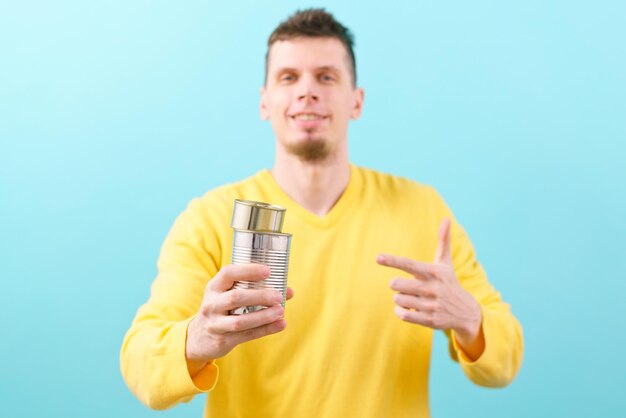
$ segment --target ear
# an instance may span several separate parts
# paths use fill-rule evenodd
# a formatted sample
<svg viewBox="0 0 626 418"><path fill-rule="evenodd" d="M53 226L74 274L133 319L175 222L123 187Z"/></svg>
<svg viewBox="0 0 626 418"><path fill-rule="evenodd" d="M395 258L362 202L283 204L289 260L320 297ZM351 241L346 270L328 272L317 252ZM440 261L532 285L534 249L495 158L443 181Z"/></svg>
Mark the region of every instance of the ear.
<svg viewBox="0 0 626 418"><path fill-rule="evenodd" d="M362 88L356 88L354 91L354 106L351 113L351 118L355 120L359 118L362 112L362 110L364 99L364 89Z"/></svg>
<svg viewBox="0 0 626 418"><path fill-rule="evenodd" d="M262 120L269 120L270 115L269 112L267 105L267 91L265 87L261 87L260 92L260 116Z"/></svg>

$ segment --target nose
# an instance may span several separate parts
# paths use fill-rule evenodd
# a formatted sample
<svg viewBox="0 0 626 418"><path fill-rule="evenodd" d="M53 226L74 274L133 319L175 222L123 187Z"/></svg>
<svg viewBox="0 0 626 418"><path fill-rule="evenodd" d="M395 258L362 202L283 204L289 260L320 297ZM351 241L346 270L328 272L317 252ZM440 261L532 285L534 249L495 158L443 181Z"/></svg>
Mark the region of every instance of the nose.
<svg viewBox="0 0 626 418"><path fill-rule="evenodd" d="M315 78L308 75L300 78L300 82L298 86L297 97L298 95L298 101L313 102L319 101L319 93L317 88L317 84Z"/></svg>

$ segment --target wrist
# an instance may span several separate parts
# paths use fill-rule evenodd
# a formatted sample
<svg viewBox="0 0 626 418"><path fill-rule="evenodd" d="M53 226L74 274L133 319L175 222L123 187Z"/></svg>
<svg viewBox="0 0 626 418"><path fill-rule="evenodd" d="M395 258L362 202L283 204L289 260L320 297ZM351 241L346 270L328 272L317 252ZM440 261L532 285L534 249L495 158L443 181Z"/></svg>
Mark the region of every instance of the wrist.
<svg viewBox="0 0 626 418"><path fill-rule="evenodd" d="M455 332L460 342L472 342L479 336L482 324L482 311L479 305L475 300L470 314L466 316L459 326L453 329Z"/></svg>
<svg viewBox="0 0 626 418"><path fill-rule="evenodd" d="M201 369L205 367L208 361L199 357L195 352L194 346L195 346L193 337L194 333L194 327L197 319L195 316L189 323L187 328L187 332L185 348L185 357L189 374L193 378Z"/></svg>
<svg viewBox="0 0 626 418"><path fill-rule="evenodd" d="M197 339L200 334L198 322L198 317L194 317L189 323L187 329L186 341L185 346L185 357L187 362L198 363L207 363L210 359L206 357L206 356L202 349L202 343Z"/></svg>
<svg viewBox="0 0 626 418"><path fill-rule="evenodd" d="M465 318L467 318L458 329L454 329L455 335L455 339L460 349L469 361L475 361L481 356L485 349L485 341L482 329L482 310L476 301L477 314L472 313Z"/></svg>

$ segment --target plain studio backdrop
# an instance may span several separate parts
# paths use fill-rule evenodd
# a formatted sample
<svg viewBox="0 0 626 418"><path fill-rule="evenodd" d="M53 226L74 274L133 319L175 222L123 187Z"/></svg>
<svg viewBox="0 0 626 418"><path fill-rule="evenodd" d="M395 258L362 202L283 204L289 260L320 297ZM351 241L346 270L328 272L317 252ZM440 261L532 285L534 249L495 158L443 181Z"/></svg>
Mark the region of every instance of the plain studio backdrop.
<svg viewBox="0 0 626 418"><path fill-rule="evenodd" d="M241 179L273 164L274 139L270 124L259 120L258 107L267 37L276 24L300 7L324 6L355 32L359 84L367 90L363 117L350 126L351 160L357 164L407 177L437 187L466 228L491 279L520 320L525 332L525 362L516 380L507 389L489 390L472 385L448 356L445 335L436 332L430 382L433 417L623 417L625 322L626 148L626 8L623 2L518 1L431 2L303 2L4 1L0 2L0 350L1 357L0 416L126 417L201 417L205 396L165 412L149 411L132 396L121 378L118 359L121 341L138 307L147 299L161 243L174 220L190 200L216 186Z"/></svg>

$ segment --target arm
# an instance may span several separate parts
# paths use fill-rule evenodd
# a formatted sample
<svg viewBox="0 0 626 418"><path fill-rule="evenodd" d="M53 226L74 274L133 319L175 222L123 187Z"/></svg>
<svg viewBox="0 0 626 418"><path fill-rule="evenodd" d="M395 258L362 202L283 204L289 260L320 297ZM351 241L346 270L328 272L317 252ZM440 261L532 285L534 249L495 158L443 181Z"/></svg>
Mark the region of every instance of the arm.
<svg viewBox="0 0 626 418"><path fill-rule="evenodd" d="M493 387L505 386L513 380L521 365L523 346L521 327L495 289L490 285L482 268L476 260L473 248L461 226L456 223L445 203L440 199L442 207L440 212L449 218L442 221L439 232L439 243L433 264L426 263L391 255L380 255L377 260L379 264L400 269L412 274L414 279L393 279L390 287L399 293L393 296L396 303L395 312L402 320L445 331L450 339L450 352L453 359L459 361L467 377L478 385Z"/></svg>
<svg viewBox="0 0 626 418"><path fill-rule="evenodd" d="M184 212L178 217L165 240L158 261L158 273L152 285L150 298L138 311L124 339L120 355L121 370L128 387L143 404L155 409L164 409L182 401L189 401L195 394L211 389L217 380L218 368L214 363L205 365L205 372L197 385L191 378L187 369L185 350L188 326L199 308L206 282L217 273L220 256L220 249L218 243L207 243L205 223L201 216L202 204L195 199Z"/></svg>
<svg viewBox="0 0 626 418"><path fill-rule="evenodd" d="M473 357L462 343L459 331L451 329L445 330L450 342L449 347L451 357L460 364L467 377L475 383L487 387L502 387L511 383L521 367L523 355L523 337L521 325L512 313L508 304L503 301L500 294L488 281L486 273L476 258L473 246L463 228L454 221L452 231L452 252L455 272L461 285L477 302L481 311L481 329L484 341L484 349L479 357Z"/></svg>
<svg viewBox="0 0 626 418"><path fill-rule="evenodd" d="M193 202L177 220L164 243L158 263L159 273L152 286L150 299L141 307L124 339L120 356L122 373L128 386L141 402L154 409L164 409L183 401L188 401L196 394L209 391L215 386L219 373L215 360L225 355L238 344L283 330L285 325L282 315L282 294L271 290L231 290L234 282L242 280L262 280L268 276L269 268L259 265L230 265L217 269L221 253L219 241L208 221L202 219L202 206L197 202ZM273 308L239 316L228 315L231 309L248 305L265 305ZM287 298L294 294L289 288Z"/></svg>

